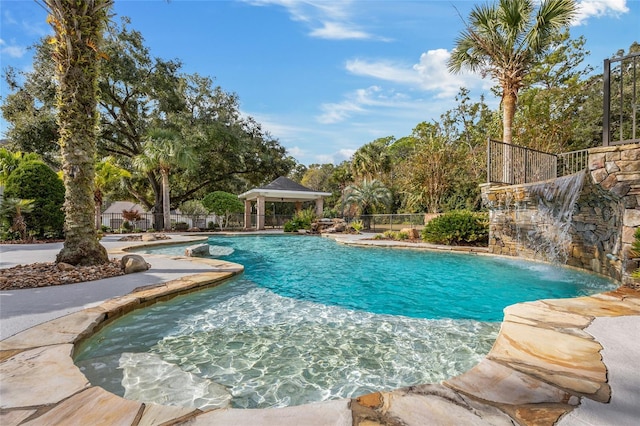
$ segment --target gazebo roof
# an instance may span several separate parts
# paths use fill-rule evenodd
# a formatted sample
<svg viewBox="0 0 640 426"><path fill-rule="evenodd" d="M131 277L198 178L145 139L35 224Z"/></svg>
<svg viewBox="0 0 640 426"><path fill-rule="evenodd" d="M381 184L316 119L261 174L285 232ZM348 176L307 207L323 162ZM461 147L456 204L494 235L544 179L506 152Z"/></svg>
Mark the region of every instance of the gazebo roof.
<svg viewBox="0 0 640 426"><path fill-rule="evenodd" d="M264 186L252 189L238 196L238 198L252 201L261 196L265 198L265 201L292 202L313 200L332 195L331 193L315 191L285 177L278 177L277 179Z"/></svg>

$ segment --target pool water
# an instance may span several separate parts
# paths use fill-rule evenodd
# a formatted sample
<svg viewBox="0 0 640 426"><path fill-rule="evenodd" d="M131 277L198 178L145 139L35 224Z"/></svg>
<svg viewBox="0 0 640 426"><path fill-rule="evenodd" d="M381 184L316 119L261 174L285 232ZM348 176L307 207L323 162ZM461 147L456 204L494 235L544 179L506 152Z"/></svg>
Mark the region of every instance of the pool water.
<svg viewBox="0 0 640 426"><path fill-rule="evenodd" d="M245 265L245 274L219 286L136 311L118 320L92 337L80 350L75 361L92 383L130 399L206 409L228 405L245 408L285 406L345 397L420 383L437 382L470 369L489 351L497 334L504 307L521 301L582 295L613 289L616 284L601 277L551 265L475 255L390 249L345 247L325 238L293 236L212 237L209 242L213 256ZM185 245L153 249L153 253L183 254Z"/></svg>

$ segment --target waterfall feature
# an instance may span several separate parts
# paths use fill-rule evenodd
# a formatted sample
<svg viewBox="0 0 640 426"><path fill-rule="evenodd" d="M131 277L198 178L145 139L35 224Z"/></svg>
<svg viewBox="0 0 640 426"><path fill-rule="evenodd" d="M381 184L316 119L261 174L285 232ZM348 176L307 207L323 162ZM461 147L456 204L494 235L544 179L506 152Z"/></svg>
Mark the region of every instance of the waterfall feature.
<svg viewBox="0 0 640 426"><path fill-rule="evenodd" d="M582 172L529 186L530 201L533 206L537 205L537 209L531 218L535 226L526 232L527 246L536 253L536 257L549 261L565 264L569 258L572 240L571 228L573 215L576 209L576 204L583 188L586 174Z"/></svg>

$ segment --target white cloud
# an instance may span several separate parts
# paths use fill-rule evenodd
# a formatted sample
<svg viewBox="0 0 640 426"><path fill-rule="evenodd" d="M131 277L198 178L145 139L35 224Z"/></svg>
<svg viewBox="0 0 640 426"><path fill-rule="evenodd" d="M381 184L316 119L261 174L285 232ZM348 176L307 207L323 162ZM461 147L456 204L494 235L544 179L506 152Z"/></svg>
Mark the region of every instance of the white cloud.
<svg viewBox="0 0 640 426"><path fill-rule="evenodd" d="M370 39L374 38L384 40L365 31L351 21L352 11L352 1L343 0L330 2L326 1L271 0L244 0L248 3L255 6L269 6L273 5L285 8L293 21L305 23L310 29L309 35L313 37L334 40L361 39Z"/></svg>
<svg viewBox="0 0 640 426"><path fill-rule="evenodd" d="M26 48L14 44L8 45L4 40L0 39L0 52L1 54L9 56L13 58L20 58L24 56L26 52Z"/></svg>
<svg viewBox="0 0 640 426"><path fill-rule="evenodd" d="M626 0L583 0L578 3L578 13L572 24L577 26L585 23L589 18L594 17L612 16L616 17L629 12L629 8L627 7Z"/></svg>
<svg viewBox="0 0 640 426"><path fill-rule="evenodd" d="M422 53L418 63L411 66L403 64L397 64L390 61L369 61L358 59L347 61L346 70L356 75L366 76L409 86L423 91L434 92L434 98L446 98L455 96L460 87L472 88L477 87L487 87L488 82L483 82L479 75L470 73L453 74L448 71L446 63L450 56L450 52L445 49L436 49Z"/></svg>
<svg viewBox="0 0 640 426"><path fill-rule="evenodd" d="M310 32L310 36L326 39L341 40L348 39L366 39L371 38L371 35L365 32L353 29L343 23L337 22L323 22L321 28L316 28Z"/></svg>
<svg viewBox="0 0 640 426"><path fill-rule="evenodd" d="M330 154L321 154L314 156L314 162L321 164L325 164L330 163L337 165L346 160L348 160L352 157L356 150L354 149L342 149Z"/></svg>
<svg viewBox="0 0 640 426"><path fill-rule="evenodd" d="M295 158L305 157L308 153L303 149L297 146L287 148L287 153Z"/></svg>

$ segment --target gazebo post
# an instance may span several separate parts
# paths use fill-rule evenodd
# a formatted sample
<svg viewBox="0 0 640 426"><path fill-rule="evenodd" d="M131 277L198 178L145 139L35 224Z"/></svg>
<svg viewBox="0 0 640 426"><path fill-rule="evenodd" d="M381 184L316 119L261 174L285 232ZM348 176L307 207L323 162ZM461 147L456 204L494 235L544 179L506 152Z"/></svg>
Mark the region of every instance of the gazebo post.
<svg viewBox="0 0 640 426"><path fill-rule="evenodd" d="M323 198L319 198L315 200L316 213L316 217L317 215L320 219L323 215Z"/></svg>
<svg viewBox="0 0 640 426"><path fill-rule="evenodd" d="M265 228L265 197L263 196L258 196L257 199L257 214L256 229L259 230L264 230Z"/></svg>
<svg viewBox="0 0 640 426"><path fill-rule="evenodd" d="M251 227L251 218L252 202L249 200L245 199L244 202L244 229L248 231Z"/></svg>
<svg viewBox="0 0 640 426"><path fill-rule="evenodd" d="M302 209L302 202L300 201L296 201L295 204L295 208L296 212L300 212Z"/></svg>

